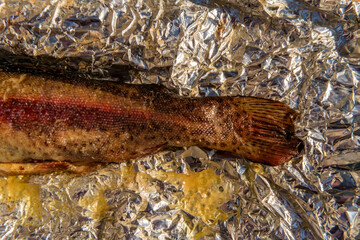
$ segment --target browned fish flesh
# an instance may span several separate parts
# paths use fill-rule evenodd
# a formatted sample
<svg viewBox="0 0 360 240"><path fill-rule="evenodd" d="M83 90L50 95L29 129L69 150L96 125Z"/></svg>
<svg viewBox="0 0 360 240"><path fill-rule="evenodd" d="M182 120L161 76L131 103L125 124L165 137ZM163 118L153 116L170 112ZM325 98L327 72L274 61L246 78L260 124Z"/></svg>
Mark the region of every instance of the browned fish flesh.
<svg viewBox="0 0 360 240"><path fill-rule="evenodd" d="M49 77L0 72L0 175L44 173L59 170L82 172L89 170L92 166L102 163L127 161L143 157L171 147L197 146L225 151L240 155L252 161L269 165L283 164L299 154L303 143L295 136L294 123L297 113L285 104L276 101L251 97L209 97L195 98L183 97L170 93L164 88L154 85L140 85L122 84L106 81L74 80L61 80Z"/></svg>

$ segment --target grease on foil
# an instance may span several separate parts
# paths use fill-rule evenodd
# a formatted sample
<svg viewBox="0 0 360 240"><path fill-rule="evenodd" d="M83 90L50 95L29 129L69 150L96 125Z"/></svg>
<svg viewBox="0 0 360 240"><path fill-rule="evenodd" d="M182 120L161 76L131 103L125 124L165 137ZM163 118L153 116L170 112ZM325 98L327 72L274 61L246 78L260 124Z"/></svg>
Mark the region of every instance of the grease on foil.
<svg viewBox="0 0 360 240"><path fill-rule="evenodd" d="M215 170L210 168L199 172L193 172L189 170L188 173L179 173L149 170L145 172L136 172L131 164L122 167L120 173L121 177L121 186L126 189L130 189L139 193L146 192L156 193L156 188L151 187L151 183L155 181L160 180L170 184L174 186L178 192L174 194L175 198L168 207L181 209L196 217L200 217L205 223L215 224L218 220L226 220L230 215L219 208L224 204L233 198L230 196L233 192L231 180L226 178L222 175L216 174ZM98 212L108 207L101 196L101 192L97 192L95 196L85 198L80 201L82 206L88 206ZM106 185L105 189L115 189L120 186L116 185ZM159 204L156 208L162 208L168 203L164 202ZM101 210L97 209L100 205Z"/></svg>
<svg viewBox="0 0 360 240"><path fill-rule="evenodd" d="M0 2L0 48L8 52L36 57L36 70L43 64L52 69L73 72L107 80L119 79L121 66L129 65L138 70L130 73L130 82L139 84L150 83L162 84L180 94L193 96L248 95L280 100L300 112L300 119L297 125L297 134L305 141L306 147L303 157L281 167L269 167L250 163L241 158L229 157L213 151L194 148L169 152L145 158L128 165L113 164L89 175L54 174L28 177L0 178L0 237L50 239L57 238L96 239L193 239L356 239L360 237L359 158L360 142L359 113L360 109L359 24L360 3L356 1L231 0L221 1L206 0L170 1L137 0L112 1L82 0L26 1L10 0ZM29 67L27 61L13 59L7 54L0 52L0 63L19 64L18 68Z"/></svg>
<svg viewBox="0 0 360 240"><path fill-rule="evenodd" d="M0 202L7 204L9 209L13 209L19 207L18 212L19 216L18 217L23 220L23 224L36 224L36 221L27 221L28 218L36 219L41 217L43 209L42 208L41 199L39 194L40 188L37 184L31 184L27 183L28 177L20 176L11 176L9 177L0 179ZM18 206L15 205L18 204Z"/></svg>
<svg viewBox="0 0 360 240"><path fill-rule="evenodd" d="M232 215L228 212L221 210L221 206L231 199L233 191L231 181L223 175L216 174L215 170L210 168L199 172L178 173L149 170L145 172L135 172L133 164L122 165L119 170L111 171L104 169L98 171L97 175L103 175L108 177L108 181L92 183L93 191L88 191L76 201L72 202L70 206L65 202L56 200L45 203L41 201L40 194L40 187L35 184L31 184L27 183L29 179L22 176L1 179L0 186L1 193L0 198L1 202L9 204L9 208L13 209L16 202L25 209L20 210L22 216L19 216L27 221L22 224L30 224L37 228L42 222L33 221L32 219L41 218L44 214L45 209L52 211L59 211L63 213L77 211L78 206L82 208L81 215L86 218L90 218L96 222L106 221L107 215L111 209L106 196L108 192L124 189L130 190L144 198L139 210L146 211L146 198L152 198L149 194L156 194L159 190L152 184L160 180L172 185L177 191L174 195L174 199L169 203L162 201L157 204L159 206L153 206L153 210L167 207L174 209L182 210L192 215L205 223L212 225L220 220L224 220ZM200 228L191 221L191 223L185 223L188 229L188 235L196 238L213 234L213 230L205 225Z"/></svg>

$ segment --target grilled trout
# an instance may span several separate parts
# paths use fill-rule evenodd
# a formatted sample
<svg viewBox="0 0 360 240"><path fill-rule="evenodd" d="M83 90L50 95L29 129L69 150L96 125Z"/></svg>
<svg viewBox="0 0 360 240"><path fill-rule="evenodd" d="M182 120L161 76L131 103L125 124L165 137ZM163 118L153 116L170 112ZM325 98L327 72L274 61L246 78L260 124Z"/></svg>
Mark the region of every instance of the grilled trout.
<svg viewBox="0 0 360 240"><path fill-rule="evenodd" d="M154 85L130 85L104 81L65 80L33 75L0 72L0 174L5 175L45 173L58 170L64 170L76 172L85 172L102 163L127 161L143 157L171 147L196 146L225 151L240 155L252 161L269 165L277 165L287 162L299 153L302 143L295 135L294 124L297 113L281 102L251 97L213 97L193 98L183 97L170 93L164 88Z"/></svg>

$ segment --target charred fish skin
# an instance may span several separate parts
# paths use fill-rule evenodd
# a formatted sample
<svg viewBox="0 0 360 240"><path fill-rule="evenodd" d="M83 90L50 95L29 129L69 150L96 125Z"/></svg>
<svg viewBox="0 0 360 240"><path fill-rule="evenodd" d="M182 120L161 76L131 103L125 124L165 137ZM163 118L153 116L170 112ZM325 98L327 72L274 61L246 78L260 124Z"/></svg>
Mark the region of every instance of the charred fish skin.
<svg viewBox="0 0 360 240"><path fill-rule="evenodd" d="M170 93L162 87L151 85L129 85L103 81L61 80L32 75L0 72L0 162L4 163L0 168L0 172L5 172L9 163L16 163L21 168L29 168L29 164L35 161L39 164L44 161L70 162L80 166L104 162L121 162L139 158L162 150L170 146L180 147L187 146L197 146L226 151L241 155L253 161L270 165L278 165L288 161L298 154L302 143L295 135L294 123L297 113L281 102L251 97L213 97L193 98L181 97ZM37 173L37 168L33 167L26 172ZM62 169L69 165L63 164Z"/></svg>

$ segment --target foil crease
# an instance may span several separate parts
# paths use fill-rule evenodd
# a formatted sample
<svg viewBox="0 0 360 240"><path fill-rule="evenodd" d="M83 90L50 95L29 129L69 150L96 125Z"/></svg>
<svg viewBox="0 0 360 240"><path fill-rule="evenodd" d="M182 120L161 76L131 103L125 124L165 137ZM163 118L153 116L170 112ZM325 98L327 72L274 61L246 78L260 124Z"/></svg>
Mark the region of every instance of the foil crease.
<svg viewBox="0 0 360 240"><path fill-rule="evenodd" d="M0 48L7 53L22 56L37 57L39 68L49 57L62 72L68 71L106 80L118 79L119 67L131 66L129 81L133 83L152 83L161 84L182 95L197 96L240 95L263 97L282 101L298 111L300 115L297 125L297 133L306 144L303 156L279 167L270 167L252 163L242 158L229 157L215 151L193 147L161 153L126 164L111 164L95 172L82 176L63 173L39 176L0 178L0 239L358 239L360 222L359 212L360 106L359 74L360 42L359 21L360 4L355 1L295 1L289 0L205 1L128 0L98 1L94 0L4 1L0 2ZM229 193L229 198L212 211L223 215L198 215L180 204L186 197L185 185L170 181L169 174L198 174L211 169L222 180L204 195L194 195L199 201L218 191ZM26 61L13 61L11 55L5 55L3 66L15 63L20 71Z"/></svg>

